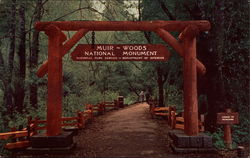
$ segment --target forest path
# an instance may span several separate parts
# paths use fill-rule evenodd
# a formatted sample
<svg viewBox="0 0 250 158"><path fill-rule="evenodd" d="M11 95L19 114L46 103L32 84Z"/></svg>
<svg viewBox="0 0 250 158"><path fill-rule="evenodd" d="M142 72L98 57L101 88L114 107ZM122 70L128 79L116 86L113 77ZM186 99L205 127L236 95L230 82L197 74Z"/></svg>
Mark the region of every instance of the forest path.
<svg viewBox="0 0 250 158"><path fill-rule="evenodd" d="M79 132L78 136L75 137L75 142L77 142L77 147L74 156L78 157L97 158L189 158L194 157L213 158L215 155L200 155L194 154L190 155L179 155L173 154L169 146L170 140L167 133L170 130L165 120L157 120L151 119L149 112L149 105L145 103L141 103L132 105L120 110L110 112L104 115L94 118L93 122L84 130Z"/></svg>
<svg viewBox="0 0 250 158"><path fill-rule="evenodd" d="M87 157L110 158L138 158L147 158L151 157L158 158L177 158L177 156L172 154L169 148L166 140L168 128L165 121L164 127L159 126L159 125L156 121L152 120L148 111L149 109L149 105L145 103L139 103L141 104L136 104L117 111L113 111L108 114L95 118L93 122L89 125L87 129L78 134L76 138L78 147L76 155L83 155ZM162 137L162 129L166 130L164 133L165 137Z"/></svg>

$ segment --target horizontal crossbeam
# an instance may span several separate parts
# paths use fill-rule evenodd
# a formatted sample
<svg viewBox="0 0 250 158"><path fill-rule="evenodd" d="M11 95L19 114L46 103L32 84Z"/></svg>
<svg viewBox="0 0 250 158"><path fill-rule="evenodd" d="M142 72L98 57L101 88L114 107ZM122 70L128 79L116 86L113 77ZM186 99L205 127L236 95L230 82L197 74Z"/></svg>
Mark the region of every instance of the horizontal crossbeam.
<svg viewBox="0 0 250 158"><path fill-rule="evenodd" d="M36 30L40 31L44 31L47 26L51 24L56 26L62 30L65 31L76 31L83 28L92 31L155 31L155 30L160 28L164 29L168 31L179 31L179 32L183 31L186 26L191 25L196 25L199 29L201 31L208 31L210 28L210 24L208 21L204 20L199 20L195 21L59 21L41 22L37 22L35 25Z"/></svg>

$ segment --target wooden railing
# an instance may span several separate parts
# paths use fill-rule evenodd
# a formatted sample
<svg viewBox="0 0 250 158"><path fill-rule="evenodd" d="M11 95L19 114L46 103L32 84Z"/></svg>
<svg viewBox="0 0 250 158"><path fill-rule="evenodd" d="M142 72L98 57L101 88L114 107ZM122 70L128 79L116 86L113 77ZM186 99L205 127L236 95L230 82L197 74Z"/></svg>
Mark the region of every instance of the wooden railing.
<svg viewBox="0 0 250 158"><path fill-rule="evenodd" d="M110 108L113 109L118 109L119 108L118 105L118 101L116 100L112 101L108 101L102 102L102 103L104 107L104 108L106 112L108 107L110 110Z"/></svg>
<svg viewBox="0 0 250 158"><path fill-rule="evenodd" d="M7 149L12 149L17 148L26 147L30 146L30 142L27 140L29 136L29 133L26 128L23 129L19 131L15 131L3 133L0 133L0 140L9 140L10 138L11 142L8 143L3 147Z"/></svg>
<svg viewBox="0 0 250 158"><path fill-rule="evenodd" d="M17 131L8 132L4 133L0 133L0 140L7 140L11 139L13 142L8 143L3 147L6 149L11 149L24 148L29 147L31 143L30 144L29 137L30 137L37 134L38 132L42 130L46 130L46 125L47 121L45 120L41 120L38 118L31 119L33 118L28 116L27 127ZM86 125L87 122L91 120L94 116L95 111L99 114L104 114L105 111L106 113L106 108L117 108L117 106L116 102L106 101L107 102L102 102L95 105L89 104L86 105L84 111L80 111L76 112L76 116L72 117L62 117L62 121L61 125L63 128L66 127L70 127L77 130L79 129L83 129Z"/></svg>
<svg viewBox="0 0 250 158"><path fill-rule="evenodd" d="M161 107L157 107L157 101L149 101L150 108L149 106L151 117L154 118L156 116L161 116L166 117L167 120L169 125L172 129L177 129L184 130L184 120L183 113L178 114L176 111L176 110L175 106ZM201 115L199 121L199 128L200 132L203 132L204 130L204 115Z"/></svg>
<svg viewBox="0 0 250 158"><path fill-rule="evenodd" d="M184 121L183 112L180 117L179 115L178 117L178 113L177 115L176 111L172 111L171 114L170 119L171 117L171 122L170 120L171 124L170 125L172 129L179 129L184 130L184 125L185 119ZM200 115L200 119L198 120L199 130L200 132L204 132L204 115Z"/></svg>

